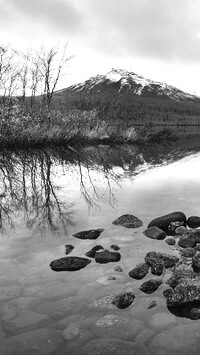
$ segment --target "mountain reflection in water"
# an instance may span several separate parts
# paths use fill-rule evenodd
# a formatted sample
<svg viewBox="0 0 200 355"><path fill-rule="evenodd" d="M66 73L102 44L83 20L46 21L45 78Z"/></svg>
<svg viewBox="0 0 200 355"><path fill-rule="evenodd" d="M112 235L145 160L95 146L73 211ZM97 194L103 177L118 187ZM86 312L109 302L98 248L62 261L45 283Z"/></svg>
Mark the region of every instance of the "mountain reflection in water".
<svg viewBox="0 0 200 355"><path fill-rule="evenodd" d="M1 151L0 156L0 226L2 234L8 234L21 233L23 228L30 233L41 233L67 234L69 227L75 223L77 210L82 203L87 207L87 213L94 214L106 204L114 208L118 201L115 192L115 188L120 186L124 179L138 175L143 171L160 165L167 164L199 151L200 145L194 138L163 145L127 146L122 145L115 147L106 146L86 147L77 150L65 148L55 150Z"/></svg>

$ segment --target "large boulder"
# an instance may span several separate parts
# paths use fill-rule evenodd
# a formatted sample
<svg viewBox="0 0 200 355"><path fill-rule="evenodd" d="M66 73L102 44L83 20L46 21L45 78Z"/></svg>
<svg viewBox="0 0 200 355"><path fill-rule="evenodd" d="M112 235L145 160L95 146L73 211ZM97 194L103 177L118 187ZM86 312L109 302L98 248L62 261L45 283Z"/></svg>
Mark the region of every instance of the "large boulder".
<svg viewBox="0 0 200 355"><path fill-rule="evenodd" d="M137 280L144 278L147 274L149 270L149 266L145 263L143 263L136 265L135 268L134 268L129 272L129 276L135 279L139 279Z"/></svg>
<svg viewBox="0 0 200 355"><path fill-rule="evenodd" d="M103 249L101 252L101 250L96 252L95 255L95 260L97 263L106 264L104 263L114 262L118 262L121 258L121 254L118 252L111 252L107 250Z"/></svg>
<svg viewBox="0 0 200 355"><path fill-rule="evenodd" d="M113 301L112 299L112 304L121 309L124 309L130 306L133 302L135 298L135 295L131 292L124 292L114 297Z"/></svg>
<svg viewBox="0 0 200 355"><path fill-rule="evenodd" d="M92 261L86 258L71 256L73 257L64 257L59 259L53 260L50 264L51 269L55 271L76 271L81 269L87 266L87 265Z"/></svg>
<svg viewBox="0 0 200 355"><path fill-rule="evenodd" d="M192 280L199 276L191 270L189 269L184 269L182 270L175 270L171 276L167 281L166 283L171 287L174 288L180 283L187 279L191 279Z"/></svg>
<svg viewBox="0 0 200 355"><path fill-rule="evenodd" d="M97 239L99 236L104 230L105 229L91 229L93 230L82 231L77 233L73 235L75 238L82 239Z"/></svg>
<svg viewBox="0 0 200 355"><path fill-rule="evenodd" d="M168 228L171 222L183 222L184 227L186 224L186 217L184 213L180 212L172 212L174 213L170 213L157 218L153 220L149 223L148 227L156 226L163 230L167 233L168 232Z"/></svg>
<svg viewBox="0 0 200 355"><path fill-rule="evenodd" d="M162 283L162 280L158 279L151 279L147 281L140 286L140 290L147 294L150 294L156 291Z"/></svg>
<svg viewBox="0 0 200 355"><path fill-rule="evenodd" d="M200 280L199 276L194 278L190 278L184 279L179 283L178 284L167 297L167 306L169 307L173 307L182 306L186 304L199 302L200 300Z"/></svg>
<svg viewBox="0 0 200 355"><path fill-rule="evenodd" d="M192 216L187 219L187 224L189 227L190 228L195 228L200 227L200 217L196 216Z"/></svg>
<svg viewBox="0 0 200 355"><path fill-rule="evenodd" d="M154 239L160 240L165 238L166 237L166 233L163 230L156 226L153 226L148 228L142 233L149 238Z"/></svg>
<svg viewBox="0 0 200 355"><path fill-rule="evenodd" d="M165 268L169 268L175 266L176 263L178 262L179 258L175 256L162 253L158 252L150 251L152 252L148 252L145 257L145 262L150 266L152 266L159 263L163 263L165 267Z"/></svg>
<svg viewBox="0 0 200 355"><path fill-rule="evenodd" d="M133 215L129 214L124 214L112 222L114 225L118 225L122 226L126 228L137 228L142 226L143 224L143 222L139 219Z"/></svg>

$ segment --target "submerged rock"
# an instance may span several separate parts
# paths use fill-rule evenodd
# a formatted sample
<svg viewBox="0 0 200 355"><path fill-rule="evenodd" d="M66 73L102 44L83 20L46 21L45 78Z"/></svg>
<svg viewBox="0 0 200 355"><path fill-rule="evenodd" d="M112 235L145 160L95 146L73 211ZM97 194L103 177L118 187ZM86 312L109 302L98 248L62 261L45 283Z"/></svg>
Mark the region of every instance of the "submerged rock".
<svg viewBox="0 0 200 355"><path fill-rule="evenodd" d="M152 252L148 252L145 257L145 262L150 266L152 266L156 264L163 263L165 268L169 268L175 266L176 263L178 262L179 258L175 256L162 253L158 252L150 251Z"/></svg>
<svg viewBox="0 0 200 355"><path fill-rule="evenodd" d="M111 252L107 250L103 250L95 253L95 261L102 264L112 262L118 262L121 258L121 254L118 252Z"/></svg>
<svg viewBox="0 0 200 355"><path fill-rule="evenodd" d="M93 230L82 231L75 234L73 236L79 239L97 239L99 236L104 230L105 229L91 229Z"/></svg>
<svg viewBox="0 0 200 355"><path fill-rule="evenodd" d="M169 237L165 239L165 243L169 245L175 245L176 242L174 238L173 237Z"/></svg>
<svg viewBox="0 0 200 355"><path fill-rule="evenodd" d="M156 291L162 283L162 280L158 279L151 279L144 283L140 286L140 290L144 292L145 293L150 294Z"/></svg>
<svg viewBox="0 0 200 355"><path fill-rule="evenodd" d="M74 246L70 244L66 244L68 245L65 245L65 254L67 255L72 252L72 251L74 248Z"/></svg>
<svg viewBox="0 0 200 355"><path fill-rule="evenodd" d="M184 213L180 212L172 212L174 213L170 213L157 218L153 220L149 223L148 227L156 226L160 228L166 232L168 231L168 228L171 222L183 222L184 227L186 224L186 217Z"/></svg>
<svg viewBox="0 0 200 355"><path fill-rule="evenodd" d="M113 267L113 270L117 272L123 272L123 270L121 266L115 265L117 266Z"/></svg>
<svg viewBox="0 0 200 355"><path fill-rule="evenodd" d="M154 300L153 300L148 307L148 309L149 309L153 308L157 306L157 302Z"/></svg>
<svg viewBox="0 0 200 355"><path fill-rule="evenodd" d="M161 240L159 239L164 239L166 237L166 233L163 230L156 226L153 226L148 228L142 233L149 238L154 239Z"/></svg>
<svg viewBox="0 0 200 355"><path fill-rule="evenodd" d="M154 264L151 266L151 272L154 276L155 275L159 276L163 274L164 270L164 266L163 262L159 262Z"/></svg>
<svg viewBox="0 0 200 355"><path fill-rule="evenodd" d="M109 246L114 250L116 251L120 250L120 247L116 245L112 244L114 245Z"/></svg>
<svg viewBox="0 0 200 355"><path fill-rule="evenodd" d="M135 295L131 292L125 292L123 293L118 295L114 297L113 302L112 300L112 304L121 309L124 309L130 306L133 302L135 298Z"/></svg>
<svg viewBox="0 0 200 355"><path fill-rule="evenodd" d="M144 278L147 274L149 270L149 266L145 263L141 263L141 264L136 265L136 267L132 269L129 273L129 276L135 279L139 279L137 280Z"/></svg>
<svg viewBox="0 0 200 355"><path fill-rule="evenodd" d="M194 234L195 233L185 233L187 234L182 235L179 240L178 243L179 246L183 248L194 247L196 243L196 238Z"/></svg>
<svg viewBox="0 0 200 355"><path fill-rule="evenodd" d="M142 226L143 224L143 222L139 219L133 215L129 214L124 214L112 222L114 225L118 225L122 226L126 228L137 228Z"/></svg>
<svg viewBox="0 0 200 355"><path fill-rule="evenodd" d="M200 217L198 216L192 216L187 219L187 224L189 227L190 228L195 228L200 227Z"/></svg>
<svg viewBox="0 0 200 355"><path fill-rule="evenodd" d="M175 233L176 235L180 235L180 236L186 233L186 228L183 226L179 226L181 227L176 228Z"/></svg>
<svg viewBox="0 0 200 355"><path fill-rule="evenodd" d="M183 257L190 258L194 256L196 252L197 251L193 248L186 248L181 251L181 256Z"/></svg>
<svg viewBox="0 0 200 355"><path fill-rule="evenodd" d="M50 264L51 269L55 271L76 271L81 269L87 266L91 261L91 260L85 258L72 256L73 257L65 257L52 261Z"/></svg>
<svg viewBox="0 0 200 355"><path fill-rule="evenodd" d="M97 245L95 246L85 254L87 256L93 258L95 258L95 255L97 251L105 249L100 245Z"/></svg>
<svg viewBox="0 0 200 355"><path fill-rule="evenodd" d="M199 302L200 300L200 278L195 278L193 279L187 279L183 280L179 283L178 284L167 297L167 306L170 307L181 306L190 303Z"/></svg>

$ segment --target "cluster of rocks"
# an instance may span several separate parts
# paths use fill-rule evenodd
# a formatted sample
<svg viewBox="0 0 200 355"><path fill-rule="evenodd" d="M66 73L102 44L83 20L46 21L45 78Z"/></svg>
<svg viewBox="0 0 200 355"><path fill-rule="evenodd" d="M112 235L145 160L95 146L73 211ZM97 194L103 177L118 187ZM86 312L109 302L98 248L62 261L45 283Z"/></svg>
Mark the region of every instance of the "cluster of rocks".
<svg viewBox="0 0 200 355"><path fill-rule="evenodd" d="M51 269L55 271L76 271L81 269L87 266L91 261L90 259L74 256L69 257L63 257L52 261L50 264ZM117 262L121 260L121 255L118 251L120 248L116 245L111 245L111 249L115 251L110 251L104 248L100 245L96 245L90 249L85 255L90 258L94 258L97 263L104 264L111 262ZM137 228L142 226L143 222L139 219L133 215L127 214L121 216L117 219L112 222L114 225L118 225L122 226L126 228ZM95 229L84 231L79 232L73 235L73 237L84 240L96 240L100 235L105 230L101 228L99 229ZM65 254L67 255L71 253L74 248L74 246L68 243L65 247Z"/></svg>

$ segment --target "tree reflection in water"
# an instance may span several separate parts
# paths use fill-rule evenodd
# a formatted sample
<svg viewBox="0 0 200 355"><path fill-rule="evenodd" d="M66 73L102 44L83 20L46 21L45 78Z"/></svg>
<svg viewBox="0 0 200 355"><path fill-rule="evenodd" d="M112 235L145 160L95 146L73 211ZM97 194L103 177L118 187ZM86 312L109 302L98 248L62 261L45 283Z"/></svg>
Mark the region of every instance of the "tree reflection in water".
<svg viewBox="0 0 200 355"><path fill-rule="evenodd" d="M0 154L0 227L2 232L6 232L20 224L26 227L33 232L43 233L49 231L60 234L67 233L69 225L74 224L75 207L70 185L75 184L88 207L89 213L94 212L103 204L116 205L115 187L120 185L122 179L130 176L134 176L146 167L170 162L178 159L195 151L199 151L199 144L194 148L194 140L192 140L192 145L188 148L185 143L181 146L167 144L166 146L155 145L139 147L140 146L125 146L111 147L107 146L87 147L77 150L69 148L64 148L57 150L32 150L28 151L20 150L16 152L8 151L2 151Z"/></svg>

